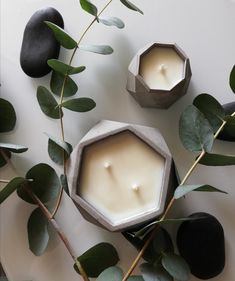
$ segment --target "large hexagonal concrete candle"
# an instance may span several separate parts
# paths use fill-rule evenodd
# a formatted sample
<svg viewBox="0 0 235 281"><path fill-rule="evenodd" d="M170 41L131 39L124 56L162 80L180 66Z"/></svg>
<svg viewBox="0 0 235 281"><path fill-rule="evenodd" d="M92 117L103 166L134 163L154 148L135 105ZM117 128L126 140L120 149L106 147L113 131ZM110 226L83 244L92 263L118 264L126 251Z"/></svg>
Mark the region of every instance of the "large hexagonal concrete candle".
<svg viewBox="0 0 235 281"><path fill-rule="evenodd" d="M111 231L121 231L133 227L157 217L163 212L167 198L167 194L171 193L173 186L173 177L172 158L168 148L163 138L157 129L141 126L109 121L102 121L91 129L74 150L72 156L72 162L70 168L71 197L85 218Z"/></svg>
<svg viewBox="0 0 235 281"><path fill-rule="evenodd" d="M192 74L189 60L183 51L175 44L150 43L138 52L131 62L129 66L128 72L127 89L129 92L137 101L142 107L152 107L166 109L182 96L186 93L190 80Z"/></svg>

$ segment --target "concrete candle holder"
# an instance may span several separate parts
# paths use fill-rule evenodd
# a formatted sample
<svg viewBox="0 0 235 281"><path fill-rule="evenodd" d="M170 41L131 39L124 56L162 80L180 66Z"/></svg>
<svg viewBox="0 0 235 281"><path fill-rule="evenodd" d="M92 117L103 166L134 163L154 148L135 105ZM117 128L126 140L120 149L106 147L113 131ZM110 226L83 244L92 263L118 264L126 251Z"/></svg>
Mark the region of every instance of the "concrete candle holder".
<svg viewBox="0 0 235 281"><path fill-rule="evenodd" d="M130 64L128 70L127 86L126 87L128 91L142 107L151 107L155 108L166 109L170 106L186 93L192 74L189 60L185 53L175 44L149 43L135 55Z"/></svg>
<svg viewBox="0 0 235 281"><path fill-rule="evenodd" d="M175 172L171 154L162 136L158 130L154 128L110 121L101 121L89 131L74 149L71 156L71 160L68 171L68 178L71 197L85 219L110 231L123 231L137 226L143 223L150 221L159 216L163 213L167 200L172 193L175 187Z"/></svg>

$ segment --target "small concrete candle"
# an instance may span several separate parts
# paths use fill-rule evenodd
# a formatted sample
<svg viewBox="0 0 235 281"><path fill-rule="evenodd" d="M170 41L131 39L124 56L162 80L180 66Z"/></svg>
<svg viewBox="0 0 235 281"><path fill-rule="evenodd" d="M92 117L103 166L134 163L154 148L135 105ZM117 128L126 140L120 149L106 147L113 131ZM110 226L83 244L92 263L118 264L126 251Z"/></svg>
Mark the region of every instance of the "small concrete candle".
<svg viewBox="0 0 235 281"><path fill-rule="evenodd" d="M138 52L129 65L128 74L127 89L131 95L135 98L140 105L144 107L152 107L165 109L172 105L175 101L186 93L191 77L191 70L189 60L182 50L175 44L150 43Z"/></svg>
<svg viewBox="0 0 235 281"><path fill-rule="evenodd" d="M153 48L141 59L140 68L140 74L143 78L149 88L154 89L169 90L172 88L183 79L184 71L184 61L173 48L166 48L161 47L157 48Z"/></svg>
<svg viewBox="0 0 235 281"><path fill-rule="evenodd" d="M69 171L69 183L71 186L71 197L85 218L92 222L112 231L121 231L150 220L160 215L164 209L167 194L173 190L173 182L172 157L163 138L157 129L147 127L108 121L102 121L91 129L74 150L72 154L72 161Z"/></svg>

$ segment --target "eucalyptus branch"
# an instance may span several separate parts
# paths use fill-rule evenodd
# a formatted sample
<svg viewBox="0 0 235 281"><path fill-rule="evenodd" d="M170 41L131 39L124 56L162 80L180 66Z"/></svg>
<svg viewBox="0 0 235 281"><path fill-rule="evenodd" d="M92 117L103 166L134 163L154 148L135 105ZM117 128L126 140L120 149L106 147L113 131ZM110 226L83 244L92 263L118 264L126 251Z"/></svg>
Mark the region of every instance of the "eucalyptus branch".
<svg viewBox="0 0 235 281"><path fill-rule="evenodd" d="M61 239L72 258L79 269L79 271L84 281L89 281L89 279L87 275L79 261L77 260L76 255L73 250L72 247L69 242L65 235L60 228L53 216L43 203L35 194L30 188L27 184L26 185L25 183L24 188L28 194L32 199L38 207L39 207L43 214L48 220L52 225ZM16 174L18 174L16 169L12 162L2 150L0 150L1 153L5 160L11 168ZM0 180L0 182L8 183L11 181L7 180ZM30 180L31 179L27 180L30 181Z"/></svg>
<svg viewBox="0 0 235 281"><path fill-rule="evenodd" d="M98 14L90 23L86 28L79 39L77 43L77 47L75 47L73 51L68 65L71 66L73 59L78 49L80 44L84 38L87 33L93 25L97 20L97 19L106 9L111 4L113 0L109 0L106 4L101 10ZM61 90L59 106L59 115L60 119L61 137L64 142L65 141L65 137L63 119L63 115L61 107L62 102L63 104L64 94L65 84L67 80L68 76L68 74L66 74L64 78ZM62 187L59 196L54 210L52 214L53 216L54 217L57 212L61 202L63 191ZM66 158L65 151L63 151L63 165L64 175L68 174L67 173L66 168Z"/></svg>
<svg viewBox="0 0 235 281"><path fill-rule="evenodd" d="M127 281L127 280L132 273L135 268L143 255L145 251L154 237L159 227L159 225L157 224L149 237L146 241L133 262L122 280L123 281ZM180 185L184 185L184 184L188 179L197 166L200 161L204 156L206 152L205 150L202 150L199 156L198 156L196 160L187 172L185 176L181 182ZM171 209L176 199L173 196L167 206L163 214L160 219L160 221L163 221L166 217ZM223 121L221 125L214 135L214 140L215 140L223 129L227 122L228 121L224 120ZM235 112L232 113L231 116L235 116Z"/></svg>

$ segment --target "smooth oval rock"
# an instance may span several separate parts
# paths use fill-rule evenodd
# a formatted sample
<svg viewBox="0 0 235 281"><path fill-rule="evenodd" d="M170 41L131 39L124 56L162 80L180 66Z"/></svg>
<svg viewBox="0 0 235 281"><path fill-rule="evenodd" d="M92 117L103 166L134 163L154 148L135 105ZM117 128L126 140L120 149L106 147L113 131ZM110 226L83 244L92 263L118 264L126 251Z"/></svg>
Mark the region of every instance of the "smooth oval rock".
<svg viewBox="0 0 235 281"><path fill-rule="evenodd" d="M226 130L224 130L219 134L218 139L226 141L234 142L235 141L235 137L230 135ZM223 105L223 107L225 111L226 115L231 115L234 111L235 113L235 102L229 102L231 103L227 103Z"/></svg>
<svg viewBox="0 0 235 281"><path fill-rule="evenodd" d="M224 267L225 263L225 256L224 233L223 229L221 225L217 219L213 216L207 213L195 213L189 216L197 219L183 222L180 226L178 230L177 237L177 244L179 251L180 255L185 259L189 266L192 274L198 278L203 279L207 279L212 278L216 276L221 273Z"/></svg>
<svg viewBox="0 0 235 281"><path fill-rule="evenodd" d="M49 73L51 69L47 64L47 59L58 58L60 49L60 44L56 40L53 33L50 29L43 21L49 21L54 23L62 28L64 27L63 19L60 13L55 9L51 7L47 7L39 10L35 12L29 20L25 28L23 38L21 49L20 59L20 63L23 70L28 76L36 78L41 77Z"/></svg>

